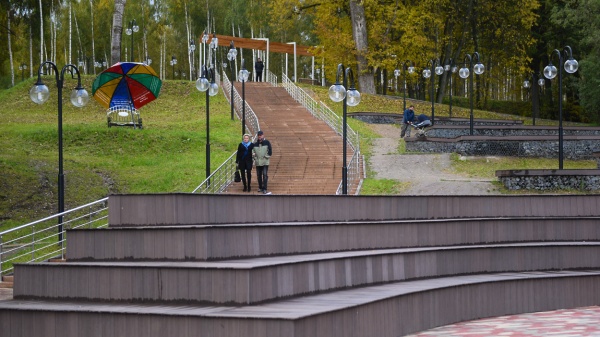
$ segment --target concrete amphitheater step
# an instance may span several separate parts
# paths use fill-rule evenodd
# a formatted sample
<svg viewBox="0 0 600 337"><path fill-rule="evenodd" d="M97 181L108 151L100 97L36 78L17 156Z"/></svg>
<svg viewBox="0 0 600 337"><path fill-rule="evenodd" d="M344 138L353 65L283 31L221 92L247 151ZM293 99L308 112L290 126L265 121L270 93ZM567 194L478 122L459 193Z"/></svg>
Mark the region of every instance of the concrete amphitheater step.
<svg viewBox="0 0 600 337"><path fill-rule="evenodd" d="M253 337L360 337L365 336L396 337L456 322L505 314L553 310L560 308L597 305L600 300L600 270L574 271L567 270L554 272L492 273L436 278L364 287L247 306L204 306L184 303L168 304L77 302L26 300L0 301L0 331L9 336L48 337L100 337L104 336L121 337L129 336L228 337L240 336Z"/></svg>
<svg viewBox="0 0 600 337"><path fill-rule="evenodd" d="M549 241L600 241L600 230L597 217L523 218L504 217L500 218L381 221L328 222L295 222L227 225L122 227L103 229L88 229L68 230L69 243L68 252L69 261L110 261L114 260L179 261L199 261L244 258L273 255L287 255L374 249L488 244L494 243Z"/></svg>
<svg viewBox="0 0 600 337"><path fill-rule="evenodd" d="M497 272L519 272L573 269L600 269L600 242L575 243L571 242L554 242L550 243L526 243L375 250L269 257L211 262L88 262L23 264L15 266L15 275L18 281L14 289L14 299L90 300L132 302L184 302L211 303L215 305L246 305L321 292L331 291L354 287L416 279Z"/></svg>
<svg viewBox="0 0 600 337"><path fill-rule="evenodd" d="M268 189L274 194L335 194L342 178L342 138L324 122L315 118L301 105L292 98L283 87L274 87L266 83L245 83L245 98L259 119L260 127L265 133L266 138L272 143L274 155L270 160ZM242 190L234 185L227 189L226 193L238 193ZM241 83L235 83L236 89L241 92ZM352 155L352 149L348 149L348 161ZM296 179L290 180L286 178L290 173ZM252 178L255 183L257 178Z"/></svg>

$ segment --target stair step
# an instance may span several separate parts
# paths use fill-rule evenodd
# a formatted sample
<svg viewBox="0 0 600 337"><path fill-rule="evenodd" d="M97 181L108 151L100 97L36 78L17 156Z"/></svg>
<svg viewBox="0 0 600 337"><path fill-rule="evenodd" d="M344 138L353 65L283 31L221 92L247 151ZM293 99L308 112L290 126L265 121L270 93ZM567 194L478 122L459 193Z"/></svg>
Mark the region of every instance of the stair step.
<svg viewBox="0 0 600 337"><path fill-rule="evenodd" d="M14 283L13 282L9 282L4 281L0 282L0 288L12 288L14 287Z"/></svg>
<svg viewBox="0 0 600 337"><path fill-rule="evenodd" d="M547 243L523 243L467 246L408 248L296 255L210 262L75 262L58 264L48 263L26 264L15 266L15 273L20 281L15 288L14 297L20 299L28 298L66 300L139 301L182 301L204 303L246 305L306 294L381 283L423 278L505 271L522 272L539 270L592 269L600 268L600 242L579 243L565 242ZM560 259L538 259L533 257L543 255L564 257Z"/></svg>
<svg viewBox="0 0 600 337"><path fill-rule="evenodd" d="M567 308L574 302L583 307L597 305L597 294L600 277L600 270L568 271L513 273L491 273L437 278L377 285L247 306L206 306L190 304L150 304L132 303L70 302L27 300L0 301L0 331L13 331L18 328L19 336L48 336L42 327L54 327L58 321L63 328L60 335L64 337L141 336L153 337L174 336L186 337L199 336L200 332L220 332L214 336L273 337L282 336L340 337L355 336L400 336L470 318L496 316L500 313L516 313L552 310L560 307ZM552 302L532 299L553 298Z"/></svg>

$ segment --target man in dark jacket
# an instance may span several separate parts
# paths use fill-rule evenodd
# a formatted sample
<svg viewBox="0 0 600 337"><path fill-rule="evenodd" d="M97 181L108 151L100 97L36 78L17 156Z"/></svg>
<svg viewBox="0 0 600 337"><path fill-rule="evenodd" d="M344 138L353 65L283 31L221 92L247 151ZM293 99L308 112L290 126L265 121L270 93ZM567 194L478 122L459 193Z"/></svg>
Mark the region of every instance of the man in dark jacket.
<svg viewBox="0 0 600 337"><path fill-rule="evenodd" d="M253 147L253 155L255 162L256 169L258 177L259 193L268 194L272 193L267 191L268 176L269 160L272 154L272 148L270 142L266 139L265 139L263 131L258 131L257 136L257 140Z"/></svg>
<svg viewBox="0 0 600 337"><path fill-rule="evenodd" d="M259 57L255 63L256 81L259 82L263 81L262 80L262 75L264 67L264 63L263 62Z"/></svg>
<svg viewBox="0 0 600 337"><path fill-rule="evenodd" d="M414 121L415 117L414 112L414 107L412 104L409 108L404 111L403 116L401 131L400 137L402 138L406 135L408 137L410 137L411 130L410 128L410 124Z"/></svg>

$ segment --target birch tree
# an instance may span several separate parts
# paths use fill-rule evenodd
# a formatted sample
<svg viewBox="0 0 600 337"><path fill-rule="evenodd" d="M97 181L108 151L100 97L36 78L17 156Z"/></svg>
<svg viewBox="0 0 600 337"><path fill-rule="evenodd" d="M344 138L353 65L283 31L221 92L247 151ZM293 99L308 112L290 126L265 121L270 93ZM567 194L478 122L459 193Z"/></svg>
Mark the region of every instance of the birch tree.
<svg viewBox="0 0 600 337"><path fill-rule="evenodd" d="M111 59L110 63L111 65L121 61L121 39L123 27L123 17L126 1L127 0L115 0L113 16L112 34L111 43Z"/></svg>

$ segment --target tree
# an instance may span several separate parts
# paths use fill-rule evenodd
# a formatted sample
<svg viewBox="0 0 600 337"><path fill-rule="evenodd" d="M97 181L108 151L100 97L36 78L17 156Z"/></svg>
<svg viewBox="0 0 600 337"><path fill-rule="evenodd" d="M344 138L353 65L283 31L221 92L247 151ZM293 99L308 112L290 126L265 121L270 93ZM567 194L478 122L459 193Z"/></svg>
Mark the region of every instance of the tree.
<svg viewBox="0 0 600 337"><path fill-rule="evenodd" d="M122 24L123 22L123 17L126 1L127 0L115 0L113 16L113 20L111 40L111 64L114 64L122 60L121 55L121 39L123 28Z"/></svg>

